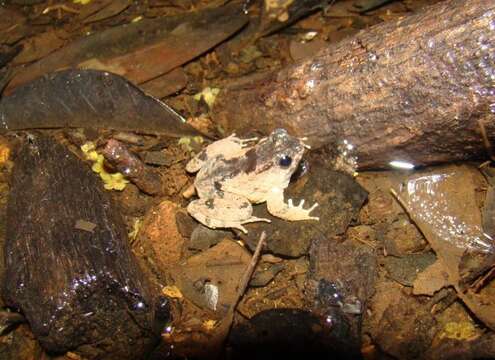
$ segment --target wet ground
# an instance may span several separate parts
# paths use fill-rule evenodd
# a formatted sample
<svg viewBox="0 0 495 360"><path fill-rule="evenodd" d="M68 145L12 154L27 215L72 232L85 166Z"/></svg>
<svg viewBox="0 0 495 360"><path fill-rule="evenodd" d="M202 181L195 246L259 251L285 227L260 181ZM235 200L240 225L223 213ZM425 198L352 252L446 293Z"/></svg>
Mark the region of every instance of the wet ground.
<svg viewBox="0 0 495 360"><path fill-rule="evenodd" d="M145 277L170 301L171 320L160 329L160 342L150 355L151 359L217 356L254 358L290 353L303 355L378 358L489 358L495 356L493 263L494 208L493 177L490 163L449 164L417 170L393 169L377 172L355 172L351 166L336 166L324 150L306 151L303 164L287 189L285 198L305 199L307 207L318 202L314 213L320 220L288 222L269 215L265 204L254 205L254 216L272 220L244 225L248 232L226 229L210 229L194 220L185 209L195 195L191 190L195 176L185 170L188 160L213 141L205 136L168 137L99 129L89 128L42 130L67 147L102 182L124 220L130 246ZM152 92L205 134L218 136L219 131L209 119L210 105L217 91L240 81L241 77L276 69L316 53L322 47L378 23L406 16L431 2L423 1L393 2L365 13L357 13L353 1L341 1L314 11L286 27L248 42L235 37L214 48L212 43L202 56L184 55L184 63ZM0 54L11 54L2 74L42 58L88 31L95 33L140 18L177 15L206 7L206 1L99 2L86 5L35 1L33 5L17 0L0 9ZM28 324L10 320L0 320L0 359L84 359L89 353L76 348L64 354L46 353L36 340ZM0 229L5 243L6 211L9 191L16 179L9 181L19 147L30 135L30 131L10 132L0 138ZM240 284L263 232L268 236L246 292L240 292ZM77 222L74 229L92 233L93 222ZM211 1L209 5L216 9L220 2ZM93 5L94 11L83 9Z"/></svg>

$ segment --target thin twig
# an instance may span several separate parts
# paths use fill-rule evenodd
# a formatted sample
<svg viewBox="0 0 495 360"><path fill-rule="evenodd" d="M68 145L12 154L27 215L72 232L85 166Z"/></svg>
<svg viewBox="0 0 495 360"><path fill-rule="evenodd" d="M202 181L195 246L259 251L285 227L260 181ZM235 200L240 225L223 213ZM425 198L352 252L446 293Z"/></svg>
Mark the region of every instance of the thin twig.
<svg viewBox="0 0 495 360"><path fill-rule="evenodd" d="M215 334L211 341L213 353L221 352L223 348L223 344L229 334L233 321L234 313L237 306L245 292L255 269L266 239L266 233L263 231L251 260L241 280L237 289L236 296L223 319L215 330ZM216 345L218 347L215 352L214 348Z"/></svg>
<svg viewBox="0 0 495 360"><path fill-rule="evenodd" d="M237 292L235 301L232 305L233 311L236 308L245 291L254 272L255 268L257 264L263 247L266 239L266 234L263 230L254 253L244 275L239 284Z"/></svg>
<svg viewBox="0 0 495 360"><path fill-rule="evenodd" d="M407 206L403 200L394 189L391 188L390 191L392 194L410 217L411 217L411 213L409 208Z"/></svg>
<svg viewBox="0 0 495 360"><path fill-rule="evenodd" d="M488 138L484 122L480 119L478 119L478 123L483 141L486 150L488 154L488 155L493 162L495 162L495 154L493 150L492 146Z"/></svg>
<svg viewBox="0 0 495 360"><path fill-rule="evenodd" d="M60 13L62 11L63 11L74 14L79 14L80 12L79 10L72 8L64 4L54 4L56 5L51 5L46 7L42 12L42 14L46 14L52 11L56 11Z"/></svg>
<svg viewBox="0 0 495 360"><path fill-rule="evenodd" d="M486 274L478 278L471 286L472 289L474 293L478 293L487 283L495 277L495 267L492 267Z"/></svg>

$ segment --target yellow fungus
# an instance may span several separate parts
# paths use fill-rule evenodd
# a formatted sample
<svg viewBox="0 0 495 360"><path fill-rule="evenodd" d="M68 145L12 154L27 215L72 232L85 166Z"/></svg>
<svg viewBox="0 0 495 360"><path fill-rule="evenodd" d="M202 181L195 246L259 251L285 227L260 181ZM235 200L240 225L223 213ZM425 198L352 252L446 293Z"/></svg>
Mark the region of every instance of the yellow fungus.
<svg viewBox="0 0 495 360"><path fill-rule="evenodd" d="M449 322L445 324L441 337L452 339L463 340L467 340L472 339L478 336L478 334L474 325L474 324L468 321L462 321L460 322Z"/></svg>
<svg viewBox="0 0 495 360"><path fill-rule="evenodd" d="M162 293L166 296L172 298L182 299L183 297L183 296L180 290L175 286L166 286L162 289Z"/></svg>
<svg viewBox="0 0 495 360"><path fill-rule="evenodd" d="M197 146L194 145L201 145L204 141L203 137L201 136L195 136L191 137L187 136L186 137L182 137L178 140L178 144L185 148L188 152L192 152Z"/></svg>
<svg viewBox="0 0 495 360"><path fill-rule="evenodd" d="M122 173L108 173L104 166L104 155L97 153L95 144L91 142L87 142L80 147L87 160L94 162L91 168L93 172L97 173L104 182L104 188L107 190L113 190L122 191L126 186L129 182Z"/></svg>
<svg viewBox="0 0 495 360"><path fill-rule="evenodd" d="M211 320L211 319L209 320L205 320L202 325L203 325L204 328L209 331L214 329L217 323L217 321L215 320Z"/></svg>
<svg viewBox="0 0 495 360"><path fill-rule="evenodd" d="M216 88L205 87L201 92L194 95L194 99L199 102L202 98L204 100L210 109L212 108L216 98L220 91L220 89Z"/></svg>
<svg viewBox="0 0 495 360"><path fill-rule="evenodd" d="M4 165L9 159L10 155L10 148L5 144L0 144L0 165Z"/></svg>

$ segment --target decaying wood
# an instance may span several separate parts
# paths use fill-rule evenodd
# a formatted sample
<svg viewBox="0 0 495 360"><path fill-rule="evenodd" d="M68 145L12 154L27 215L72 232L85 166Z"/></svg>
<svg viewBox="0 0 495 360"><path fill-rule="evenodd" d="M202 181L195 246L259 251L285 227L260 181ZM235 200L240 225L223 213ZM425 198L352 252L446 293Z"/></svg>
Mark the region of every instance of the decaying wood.
<svg viewBox="0 0 495 360"><path fill-rule="evenodd" d="M64 147L50 138L34 135L22 148L17 158L12 177L12 188L8 198L5 251L5 279L2 289L2 295L7 305L21 311L28 321L33 333L46 350L58 353L77 348L87 359L141 359L159 339L159 331L168 318L168 305L149 284L132 253L128 242L126 229L108 194L104 192L100 182L86 165ZM95 226L90 230L83 230L77 225L82 221Z"/></svg>
<svg viewBox="0 0 495 360"><path fill-rule="evenodd" d="M142 133L162 134L174 137L199 134L194 128L183 122L182 117L167 105L145 94L138 88L122 77L106 72L94 70L66 70L48 74L16 89L12 95L3 97L0 101L0 133L13 130L70 127L82 127L105 128L123 131L134 131Z"/></svg>
<svg viewBox="0 0 495 360"><path fill-rule="evenodd" d="M406 160L418 165L465 159L484 153L483 141L478 129L478 119L485 121L488 138L495 139L495 83L495 3L482 0L465 1L455 0L440 3L414 15L393 22L381 24L325 49L314 58L300 62L262 80L236 89L230 89L220 93L214 108L215 120L227 131L241 132L253 128L267 133L277 127L284 127L295 135L308 137L312 146L334 146L346 140L355 147L359 168L385 167L391 160Z"/></svg>

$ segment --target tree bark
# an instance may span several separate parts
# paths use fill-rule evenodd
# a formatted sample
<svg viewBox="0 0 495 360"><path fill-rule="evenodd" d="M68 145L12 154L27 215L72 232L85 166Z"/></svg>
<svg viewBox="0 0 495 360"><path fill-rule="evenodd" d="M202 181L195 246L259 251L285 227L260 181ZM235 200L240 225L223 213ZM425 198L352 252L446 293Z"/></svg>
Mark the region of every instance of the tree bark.
<svg viewBox="0 0 495 360"><path fill-rule="evenodd" d="M478 121L483 121L489 140L495 138L495 2L480 0L454 0L440 3L412 16L377 25L339 43L330 45L315 57L295 64L254 83L221 92L213 108L214 119L224 130L241 132L250 129L268 132L277 127L287 128L294 135L308 137L312 147L337 146L345 140L354 146L360 169L385 167L393 160L409 161L416 165L424 165L441 162L467 159L483 154L485 150Z"/></svg>

